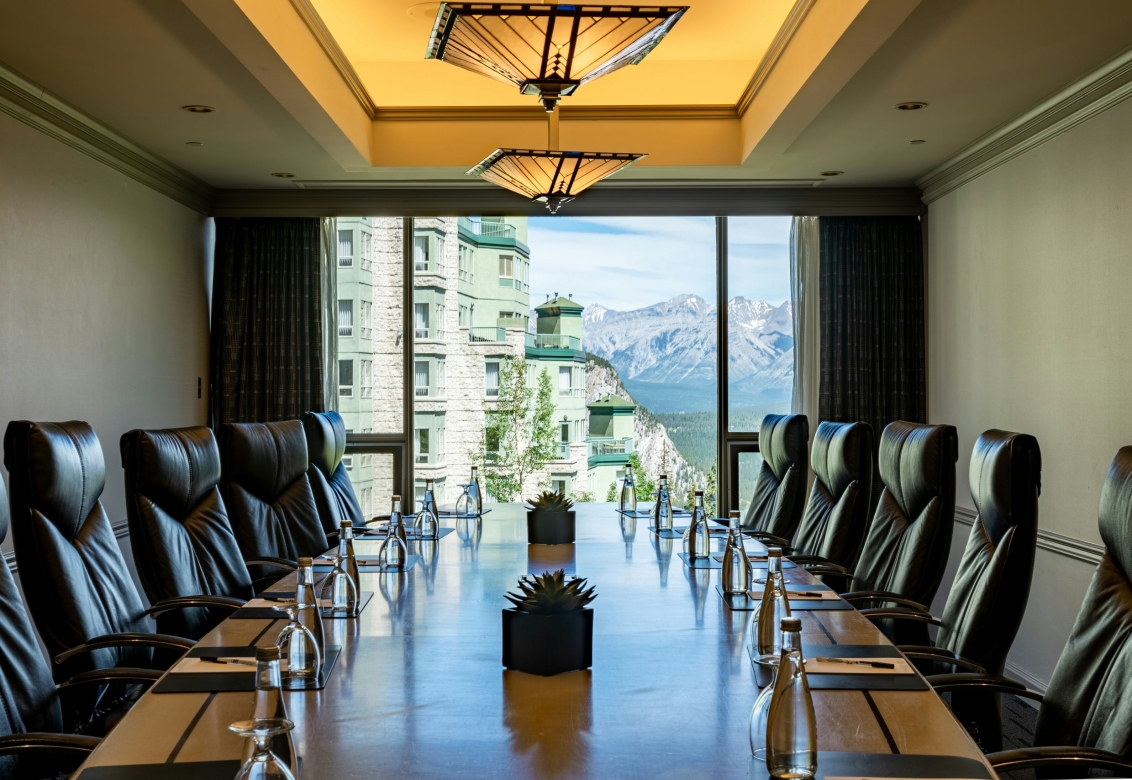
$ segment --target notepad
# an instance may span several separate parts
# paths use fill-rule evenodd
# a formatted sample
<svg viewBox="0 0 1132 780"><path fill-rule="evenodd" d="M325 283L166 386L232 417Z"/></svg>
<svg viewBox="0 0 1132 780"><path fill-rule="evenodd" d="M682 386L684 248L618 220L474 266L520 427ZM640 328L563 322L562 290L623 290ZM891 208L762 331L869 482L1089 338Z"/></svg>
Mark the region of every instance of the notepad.
<svg viewBox="0 0 1132 780"><path fill-rule="evenodd" d="M253 662L249 664L239 663L217 663L203 660L199 658L183 657L168 671L173 674L218 673L254 673L256 668L254 658L244 659ZM285 668L286 661L280 661Z"/></svg>
<svg viewBox="0 0 1132 780"><path fill-rule="evenodd" d="M790 601L839 601L840 597L837 593L831 590L825 590L815 589L804 591L797 591L787 590L787 596Z"/></svg>
<svg viewBox="0 0 1132 780"><path fill-rule="evenodd" d="M855 660L877 663L885 663L894 665L892 669L880 668L862 665L819 661L815 657L805 658L805 667L807 674L866 675L913 675L914 671L905 659L893 657L877 658L845 658L846 661Z"/></svg>

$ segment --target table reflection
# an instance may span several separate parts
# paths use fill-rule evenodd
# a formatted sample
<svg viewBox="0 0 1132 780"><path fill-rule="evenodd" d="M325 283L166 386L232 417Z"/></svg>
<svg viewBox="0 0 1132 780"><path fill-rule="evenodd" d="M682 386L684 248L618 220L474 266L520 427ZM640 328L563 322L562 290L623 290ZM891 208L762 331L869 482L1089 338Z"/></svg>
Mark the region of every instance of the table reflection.
<svg viewBox="0 0 1132 780"><path fill-rule="evenodd" d="M503 721L510 734L510 745L513 753L529 756L531 777L578 777L587 776L590 753L589 737L592 726L592 673L587 670L546 677L505 670L502 677L504 699Z"/></svg>

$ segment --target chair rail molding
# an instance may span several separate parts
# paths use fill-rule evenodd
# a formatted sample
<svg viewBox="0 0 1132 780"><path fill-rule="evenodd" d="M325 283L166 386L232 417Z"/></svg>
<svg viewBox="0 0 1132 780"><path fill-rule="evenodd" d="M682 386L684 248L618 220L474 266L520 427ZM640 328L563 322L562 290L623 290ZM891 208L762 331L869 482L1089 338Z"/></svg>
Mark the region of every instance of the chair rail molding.
<svg viewBox="0 0 1132 780"><path fill-rule="evenodd" d="M924 192L923 201L929 203L1122 102L1132 95L1132 47L1128 47L1096 68L1024 112L984 135L941 164L916 179L915 184Z"/></svg>
<svg viewBox="0 0 1132 780"><path fill-rule="evenodd" d="M1051 552L1096 566L1104 556L1105 550L1104 546L1038 528L1037 547ZM972 510L958 505L955 509L955 521L966 526L971 526L978 515Z"/></svg>
<svg viewBox="0 0 1132 780"><path fill-rule="evenodd" d="M113 169L203 214L208 214L214 190L211 186L126 138L107 126L0 63L0 111L79 151Z"/></svg>

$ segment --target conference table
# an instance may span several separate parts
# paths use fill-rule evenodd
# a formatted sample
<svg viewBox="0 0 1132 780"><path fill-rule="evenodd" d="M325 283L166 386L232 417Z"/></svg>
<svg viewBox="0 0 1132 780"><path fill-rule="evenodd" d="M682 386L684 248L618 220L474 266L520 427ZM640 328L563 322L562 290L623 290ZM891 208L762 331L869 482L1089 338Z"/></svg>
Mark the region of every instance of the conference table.
<svg viewBox="0 0 1132 780"><path fill-rule="evenodd" d="M688 568L680 557L681 539L660 539L648 529L648 520L622 518L611 503L577 505L577 542L572 545L527 545L523 506L495 504L486 515L425 546L423 558L405 573L361 574L361 589L374 594L358 618L325 620L327 644L343 648L322 690L284 693L305 778L737 778L766 776L765 765L750 758L748 722L758 690L749 657L754 612L729 610L716 590L721 571ZM818 726L819 776L995 778L977 746L932 690L812 690ZM80 780L233 777L244 746L227 725L250 717L252 692L155 693L147 692L81 767ZM562 568L587 579L596 589L592 669L545 678L502 669L501 612L520 575ZM800 611L805 646L889 645L884 635L855 610ZM229 619L200 640L204 647L272 644L285 619ZM362 540L355 545L360 557L375 555L380 542ZM801 567L785 570L790 583L814 582ZM293 574L273 588L293 591Z"/></svg>

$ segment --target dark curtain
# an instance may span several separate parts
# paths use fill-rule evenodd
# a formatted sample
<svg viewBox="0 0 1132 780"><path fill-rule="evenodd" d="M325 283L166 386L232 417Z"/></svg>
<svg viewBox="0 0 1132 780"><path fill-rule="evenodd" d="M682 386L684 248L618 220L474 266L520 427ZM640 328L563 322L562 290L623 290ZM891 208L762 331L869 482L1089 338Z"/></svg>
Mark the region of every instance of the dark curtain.
<svg viewBox="0 0 1132 780"><path fill-rule="evenodd" d="M923 253L921 223L917 217L821 217L819 221L820 239L820 373L819 419L841 422L860 421L872 424L877 443L886 424L896 420L926 422L925 314ZM874 500L880 495L880 479L874 480Z"/></svg>
<svg viewBox="0 0 1132 780"><path fill-rule="evenodd" d="M303 411L323 411L323 305L320 281L320 220L316 218L217 218L212 311L211 360L211 412L214 426L232 422L266 422L299 418Z"/></svg>

